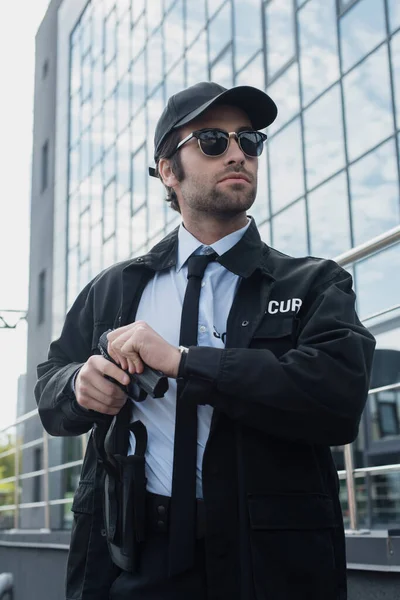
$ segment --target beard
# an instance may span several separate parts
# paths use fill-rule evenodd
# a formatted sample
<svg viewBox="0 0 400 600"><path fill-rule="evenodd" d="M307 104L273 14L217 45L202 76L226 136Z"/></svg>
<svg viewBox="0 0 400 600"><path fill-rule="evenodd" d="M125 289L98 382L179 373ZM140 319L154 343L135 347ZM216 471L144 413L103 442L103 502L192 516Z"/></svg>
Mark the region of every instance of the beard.
<svg viewBox="0 0 400 600"><path fill-rule="evenodd" d="M248 211L254 203L257 192L257 184L252 180L251 184L235 183L229 184L229 188L224 190L217 188L218 184L211 184L210 182L195 178L191 178L190 184L186 181L181 184L181 189L186 205L193 211L200 213L204 213L217 217L227 219Z"/></svg>

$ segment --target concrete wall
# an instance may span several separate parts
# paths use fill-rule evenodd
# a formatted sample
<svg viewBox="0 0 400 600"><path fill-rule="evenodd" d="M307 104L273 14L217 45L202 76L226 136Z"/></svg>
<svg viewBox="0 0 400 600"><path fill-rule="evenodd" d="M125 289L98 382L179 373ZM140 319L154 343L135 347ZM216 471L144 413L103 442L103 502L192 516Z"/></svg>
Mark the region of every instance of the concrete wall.
<svg viewBox="0 0 400 600"><path fill-rule="evenodd" d="M46 359L51 336L52 318L53 237L56 126L57 36L57 12L63 0L52 0L36 36L36 49L32 170L30 264L27 357L26 389L25 410L28 412L36 407L33 391L36 380L36 366ZM44 526L43 509L28 509L21 511L20 528L39 528ZM20 427L20 438L25 442L40 438L42 434L42 426L37 418L30 420ZM45 286L44 321L38 324L39 304L39 276L42 271L46 271ZM42 191L42 147L48 142L47 188ZM34 452L30 449L23 452L22 465L22 472L34 471ZM24 480L21 497L21 502L33 502L33 479Z"/></svg>

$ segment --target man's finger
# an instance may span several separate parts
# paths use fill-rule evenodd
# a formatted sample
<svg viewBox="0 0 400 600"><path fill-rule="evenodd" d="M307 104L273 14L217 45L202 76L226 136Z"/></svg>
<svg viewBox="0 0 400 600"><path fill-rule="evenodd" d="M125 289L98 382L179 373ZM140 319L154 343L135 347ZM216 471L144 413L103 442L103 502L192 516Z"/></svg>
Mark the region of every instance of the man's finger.
<svg viewBox="0 0 400 600"><path fill-rule="evenodd" d="M121 368L107 360L106 360L104 365L101 371L102 374L111 377L116 380L123 385L128 385L130 381L129 375Z"/></svg>

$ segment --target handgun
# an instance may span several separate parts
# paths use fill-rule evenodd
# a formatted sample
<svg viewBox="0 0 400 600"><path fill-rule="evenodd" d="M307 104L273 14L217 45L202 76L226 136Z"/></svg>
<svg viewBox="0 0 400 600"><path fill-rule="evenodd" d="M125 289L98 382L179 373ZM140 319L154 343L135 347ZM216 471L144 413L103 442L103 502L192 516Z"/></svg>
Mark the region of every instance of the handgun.
<svg viewBox="0 0 400 600"><path fill-rule="evenodd" d="M143 372L131 374L129 371L124 371L130 376L130 383L126 386L121 384L113 378L106 376L107 379L114 383L135 400L142 401L149 395L154 398L159 398L163 397L168 389L168 379L166 375L160 371L153 369L145 364ZM109 329L100 336L98 344L98 348L104 358L121 368L112 358L108 352L108 342L107 335L114 330ZM133 391L135 383L140 387L140 395L137 399Z"/></svg>

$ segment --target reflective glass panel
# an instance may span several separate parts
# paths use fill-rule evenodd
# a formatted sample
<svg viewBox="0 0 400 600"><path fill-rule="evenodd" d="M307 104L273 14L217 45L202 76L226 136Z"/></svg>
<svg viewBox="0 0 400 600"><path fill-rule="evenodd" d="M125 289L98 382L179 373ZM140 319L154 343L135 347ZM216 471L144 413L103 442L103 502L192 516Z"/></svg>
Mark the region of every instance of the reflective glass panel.
<svg viewBox="0 0 400 600"><path fill-rule="evenodd" d="M142 247L146 243L147 237L147 208L145 205L142 209L135 213L131 220L132 254L138 249Z"/></svg>
<svg viewBox="0 0 400 600"><path fill-rule="evenodd" d="M141 110L137 115L131 124L131 147L133 153L145 142L146 132L146 115L145 110ZM152 142L153 137L150 137L150 142ZM153 135L153 131L151 135Z"/></svg>
<svg viewBox="0 0 400 600"><path fill-rule="evenodd" d="M216 82L226 88L232 87L233 83L232 46L230 47L219 60L213 66L211 70L211 80Z"/></svg>
<svg viewBox="0 0 400 600"><path fill-rule="evenodd" d="M79 291L78 286L78 248L74 248L68 252L68 270L67 293L67 303L68 309L71 307L77 296Z"/></svg>
<svg viewBox="0 0 400 600"><path fill-rule="evenodd" d="M265 11L266 33L267 67L267 74L269 82L281 68L291 59L295 56L295 40L294 25L293 0L273 0L266 5Z"/></svg>
<svg viewBox="0 0 400 600"><path fill-rule="evenodd" d="M116 129L116 94L114 94L105 102L103 111L104 125L104 130L103 139L105 148L107 148L114 143L117 132Z"/></svg>
<svg viewBox="0 0 400 600"><path fill-rule="evenodd" d="M76 146L70 150L69 157L69 191L70 193L74 192L77 188L79 184L80 180L80 142Z"/></svg>
<svg viewBox="0 0 400 600"><path fill-rule="evenodd" d="M91 222L92 226L96 224L102 218L102 214L103 208L102 209L103 186L101 165L99 164L93 171L91 175Z"/></svg>
<svg viewBox="0 0 400 600"><path fill-rule="evenodd" d="M103 17L103 8L101 3L97 2L92 2L93 7L92 10L92 20L93 24L92 43L92 53L93 59L100 55L103 49L104 22Z"/></svg>
<svg viewBox="0 0 400 600"><path fill-rule="evenodd" d="M237 74L236 79L236 85L249 85L257 87L261 89L265 89L265 78L264 63L263 54L260 52L248 65Z"/></svg>
<svg viewBox="0 0 400 600"><path fill-rule="evenodd" d="M91 278L90 275L90 263L88 259L87 261L80 265L79 272L79 290L82 290L89 282Z"/></svg>
<svg viewBox="0 0 400 600"><path fill-rule="evenodd" d="M261 225L258 226L258 228L260 235L262 241L268 245L272 244L271 243L271 226L270 221L267 221Z"/></svg>
<svg viewBox="0 0 400 600"><path fill-rule="evenodd" d="M304 126L306 161L307 188L310 189L343 167L345 163L341 97L339 85L336 85L309 107L304 113Z"/></svg>
<svg viewBox="0 0 400 600"><path fill-rule="evenodd" d="M115 58L116 54L116 12L117 11L113 10L106 19L105 24L105 38L104 59L105 67Z"/></svg>
<svg viewBox="0 0 400 600"><path fill-rule="evenodd" d="M130 234L131 204L131 200L130 193L126 193L117 203L117 230L116 234L117 244L117 261L120 261L128 259L130 254Z"/></svg>
<svg viewBox="0 0 400 600"><path fill-rule="evenodd" d="M91 269L91 277L95 277L102 270L103 260L103 245L102 226L101 222L92 228L91 239L91 259L90 263Z"/></svg>
<svg viewBox="0 0 400 600"><path fill-rule="evenodd" d="M72 95L78 92L80 88L81 84L81 60L80 45L81 44L77 43L71 46L71 65L70 88L71 95Z"/></svg>
<svg viewBox="0 0 400 600"><path fill-rule="evenodd" d="M301 137L300 121L297 119L281 131L269 141L270 171L271 190L272 200L272 211L276 212L292 201L304 194L304 182L302 156Z"/></svg>
<svg viewBox="0 0 400 600"><path fill-rule="evenodd" d="M209 27L209 36L210 62L212 63L231 40L232 38L231 4L229 1L214 18Z"/></svg>
<svg viewBox="0 0 400 600"><path fill-rule="evenodd" d="M353 160L368 150L390 135L393 131L393 117L391 103L388 56L386 45L376 51L359 66L348 74L344 79L346 119L349 159Z"/></svg>
<svg viewBox="0 0 400 600"><path fill-rule="evenodd" d="M81 152L80 159L81 157L80 178L84 179L89 173L91 165L91 134L90 129L84 132L81 139Z"/></svg>
<svg viewBox="0 0 400 600"><path fill-rule="evenodd" d="M117 141L117 198L120 198L126 191L130 189L131 181L131 153L130 134L130 130L128 127L119 137Z"/></svg>
<svg viewBox="0 0 400 600"><path fill-rule="evenodd" d="M163 13L163 0L153 0L147 1L146 8L147 15L147 19L149 34L152 30L156 29L161 21Z"/></svg>
<svg viewBox="0 0 400 600"><path fill-rule="evenodd" d="M129 71L124 78L120 80L116 91L117 99L117 131L120 132L124 130L128 124L130 120L130 112L131 100L130 96L131 86L131 77Z"/></svg>
<svg viewBox="0 0 400 600"><path fill-rule="evenodd" d="M102 61L99 57L96 62L92 64L92 111L93 115L97 114L101 108L103 100L104 92L104 75Z"/></svg>
<svg viewBox="0 0 400 600"><path fill-rule="evenodd" d="M80 249L79 258L81 264L89 259L90 245L90 211L86 210L80 217Z"/></svg>
<svg viewBox="0 0 400 600"><path fill-rule="evenodd" d="M91 44L92 34L92 30L91 11L86 8L81 24L81 48L82 56L86 54L90 50Z"/></svg>
<svg viewBox="0 0 400 600"><path fill-rule="evenodd" d="M153 143L155 130L158 120L164 109L165 104L164 99L163 89L162 87L157 90L157 91L147 102L148 133L148 160L152 160L153 156L154 149L154 145Z"/></svg>
<svg viewBox="0 0 400 600"><path fill-rule="evenodd" d="M234 2L234 13L236 53L236 69L240 69L262 46L262 30L261 3L257 0L241 0ZM262 87L263 78L258 85Z"/></svg>
<svg viewBox="0 0 400 600"><path fill-rule="evenodd" d="M108 184L111 179L115 177L116 171L116 148L115 143L104 156L103 169L103 181L105 185Z"/></svg>
<svg viewBox="0 0 400 600"><path fill-rule="evenodd" d="M116 247L115 235L111 236L104 244L103 249L103 268L107 268L115 263Z"/></svg>
<svg viewBox="0 0 400 600"><path fill-rule="evenodd" d="M400 5L398 1L399 0L388 0L389 22L390 30L393 31L400 27Z"/></svg>
<svg viewBox="0 0 400 600"><path fill-rule="evenodd" d="M77 140L79 139L81 131L80 128L81 103L80 94L78 93L71 97L70 102L70 146L74 146Z"/></svg>
<svg viewBox="0 0 400 600"><path fill-rule="evenodd" d="M356 264L356 277L358 300L358 311L361 319L395 305L399 303L400 293L400 278L393 275L400 272L400 245L398 244Z"/></svg>
<svg viewBox="0 0 400 600"><path fill-rule="evenodd" d="M78 192L69 197L68 202L68 245L69 249L73 248L78 244L79 236L79 224L80 202L80 196L79 192Z"/></svg>
<svg viewBox="0 0 400 600"><path fill-rule="evenodd" d="M127 12L119 23L117 30L117 58L118 76L120 77L126 73L129 68L131 57L131 21L129 12Z"/></svg>
<svg viewBox="0 0 400 600"><path fill-rule="evenodd" d="M298 64L294 63L275 81L266 89L268 93L278 106L278 115L276 120L268 129L268 134L270 135L283 126L289 120L299 113L300 109L299 84L299 79Z"/></svg>
<svg viewBox="0 0 400 600"><path fill-rule="evenodd" d="M109 236L115 232L115 216L116 194L116 183L114 178L107 186L104 191L104 205L103 230L104 240L106 240Z"/></svg>
<svg viewBox="0 0 400 600"><path fill-rule="evenodd" d="M337 38L337 29L335 0L313 0L306 3L298 13L299 23L299 31L301 78L304 106L308 103L325 89L339 78L339 68Z"/></svg>
<svg viewBox="0 0 400 600"><path fill-rule="evenodd" d="M176 65L176 67L166 76L165 83L166 98L170 98L174 94L178 92L183 90L185 86L184 83L184 62L182 61Z"/></svg>
<svg viewBox="0 0 400 600"><path fill-rule="evenodd" d="M143 49L145 45L146 37L145 17L143 15L138 21L135 25L131 34L132 48L132 58L134 59Z"/></svg>
<svg viewBox="0 0 400 600"><path fill-rule="evenodd" d="M81 182L79 190L80 190L80 211L81 213L85 211L87 207L89 207L90 203L91 187L91 180L90 176L88 176Z"/></svg>
<svg viewBox="0 0 400 600"><path fill-rule="evenodd" d="M308 254L307 232L306 219L305 202L303 198L288 208L272 219L273 241L273 246L278 250L292 256L304 256Z"/></svg>
<svg viewBox="0 0 400 600"><path fill-rule="evenodd" d="M146 160L146 150L144 145L132 158L132 212L134 212L146 201L146 185L149 179L155 179L147 177Z"/></svg>
<svg viewBox="0 0 400 600"><path fill-rule="evenodd" d="M385 38L385 27L384 4L383 0L361 0L356 4L350 8L340 20L340 37L342 49L342 67L344 72L351 68L354 64L360 60Z"/></svg>
<svg viewBox="0 0 400 600"><path fill-rule="evenodd" d="M91 67L91 57L88 53L84 58L82 64L82 78L81 97L82 104L88 101L90 97L91 91L91 74L92 76Z"/></svg>
<svg viewBox="0 0 400 600"><path fill-rule="evenodd" d="M114 91L117 84L117 72L116 61L112 61L114 62L110 63L104 73L104 98L108 98Z"/></svg>
<svg viewBox="0 0 400 600"><path fill-rule="evenodd" d="M392 69L394 88L394 92L396 111L397 127L400 128L400 32L392 37L391 43L391 47Z"/></svg>
<svg viewBox="0 0 400 600"><path fill-rule="evenodd" d="M205 0L196 0L196 2L186 3L186 42L189 46L195 38L203 27L206 21L206 11ZM206 55L203 59L206 60Z"/></svg>
<svg viewBox="0 0 400 600"><path fill-rule="evenodd" d="M103 154L104 149L103 142L103 116L101 112L92 120L92 129L91 133L92 137L92 164L96 164L101 158Z"/></svg>
<svg viewBox="0 0 400 600"><path fill-rule="evenodd" d="M346 251L351 247L348 195L347 182L345 173L341 173L318 188L309 194L308 199L309 216L310 238L310 250L312 255L327 258L333 258Z"/></svg>
<svg viewBox="0 0 400 600"><path fill-rule="evenodd" d="M135 115L138 111L143 105L145 101L146 89L146 79L145 56L144 52L139 55L133 64L132 69L132 95L131 99L132 103L132 115Z"/></svg>
<svg viewBox="0 0 400 600"><path fill-rule="evenodd" d="M187 68L187 85L190 86L201 81L208 81L207 48L207 38L205 32L202 32L198 39L190 49L186 52Z"/></svg>
<svg viewBox="0 0 400 600"><path fill-rule="evenodd" d="M396 152L394 140L390 140L377 150L369 154L350 167L350 182L352 202L354 241L356 245L360 244L386 231L399 223L399 194L398 175L396 161Z"/></svg>
<svg viewBox="0 0 400 600"><path fill-rule="evenodd" d="M165 64L166 73L167 73L182 55L184 50L184 37L183 14L183 0L178 0L167 15L164 24Z"/></svg>
<svg viewBox="0 0 400 600"><path fill-rule="evenodd" d="M132 18L132 23L135 23L140 15L142 14L145 6L145 0L132 0L131 4Z"/></svg>
<svg viewBox="0 0 400 600"><path fill-rule="evenodd" d="M162 35L162 31L160 27L156 32L154 32L147 45L147 56L148 64L150 67L147 72L148 88L148 94L150 94L160 83L163 77L163 58Z"/></svg>

